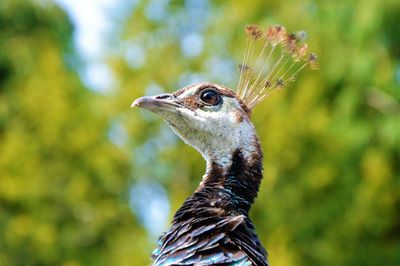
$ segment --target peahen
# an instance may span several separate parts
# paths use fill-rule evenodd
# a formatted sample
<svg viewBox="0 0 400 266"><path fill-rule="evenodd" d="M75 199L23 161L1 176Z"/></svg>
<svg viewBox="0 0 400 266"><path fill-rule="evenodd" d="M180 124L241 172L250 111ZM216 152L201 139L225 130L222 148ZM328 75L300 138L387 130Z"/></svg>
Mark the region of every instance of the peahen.
<svg viewBox="0 0 400 266"><path fill-rule="evenodd" d="M243 62L240 66L240 77L237 91L235 92L221 85L206 83L191 85L172 93L140 98L134 101L132 105L152 111L164 119L180 138L200 152L206 161L206 171L198 188L184 203L174 216L171 228L160 237L157 248L153 253L154 265L268 265L267 254L256 235L254 226L249 217L249 211L257 195L263 175L262 161L263 157L258 137L250 119L252 110L257 104L295 79L299 71L308 66L314 69L318 67L316 54L308 52L308 47L304 42L305 32L289 33L281 26L272 26L263 31L258 26L250 25L246 29L248 40Z"/></svg>

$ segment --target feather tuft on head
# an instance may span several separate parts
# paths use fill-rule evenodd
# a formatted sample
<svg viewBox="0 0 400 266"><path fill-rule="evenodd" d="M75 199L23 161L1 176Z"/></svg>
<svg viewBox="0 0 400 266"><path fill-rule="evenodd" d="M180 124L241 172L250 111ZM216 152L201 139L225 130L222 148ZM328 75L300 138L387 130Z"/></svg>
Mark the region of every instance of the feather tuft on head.
<svg viewBox="0 0 400 266"><path fill-rule="evenodd" d="M240 77L237 91L237 95L248 108L252 109L263 100L277 91L282 90L289 83L295 80L299 72L308 66L312 69L319 69L317 54L309 52L308 46L305 42L307 35L303 30L295 33L289 33L284 26L279 25L268 27L264 32L258 25L248 25L245 29L247 36L247 43L242 63L239 67L240 71Z"/></svg>

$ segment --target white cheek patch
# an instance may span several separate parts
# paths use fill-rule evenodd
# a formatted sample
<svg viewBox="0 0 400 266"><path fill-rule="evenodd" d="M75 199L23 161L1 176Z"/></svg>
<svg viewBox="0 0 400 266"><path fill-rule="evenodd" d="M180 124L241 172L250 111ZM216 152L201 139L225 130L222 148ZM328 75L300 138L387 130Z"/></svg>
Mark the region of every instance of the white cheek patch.
<svg viewBox="0 0 400 266"><path fill-rule="evenodd" d="M186 137L185 141L197 149L203 156L209 162L213 161L219 164L224 168L228 167L231 162L231 157L234 151L239 148L243 152L244 156L249 156L256 151L255 143L256 137L255 129L249 120L245 119L239 122L236 115L238 104L235 99L229 98L224 102L223 106L219 111L211 112L200 110L192 111L185 109L181 109L182 118L187 121L187 125L193 129L192 131L183 133Z"/></svg>
<svg viewBox="0 0 400 266"><path fill-rule="evenodd" d="M165 120L169 123L175 133L186 143L192 146L200 152L207 161L209 166L213 162L218 164L226 170L230 165L233 153L239 148L245 156L249 156L253 153L258 151L255 145L256 135L253 125L247 118L238 120L237 114L241 109L240 105L235 98L232 98L224 96L222 105L216 109L204 109L190 110L184 107L178 108L176 113L162 115ZM177 98L183 98L192 96L198 90L198 86L194 86L181 94Z"/></svg>

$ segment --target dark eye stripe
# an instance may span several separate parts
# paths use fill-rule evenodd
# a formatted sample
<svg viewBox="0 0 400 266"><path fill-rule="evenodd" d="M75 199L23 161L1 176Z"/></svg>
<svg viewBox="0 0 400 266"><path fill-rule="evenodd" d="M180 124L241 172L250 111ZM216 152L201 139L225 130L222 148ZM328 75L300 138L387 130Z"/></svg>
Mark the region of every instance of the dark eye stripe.
<svg viewBox="0 0 400 266"><path fill-rule="evenodd" d="M219 93L214 89L205 89L201 92L200 96L200 100L207 105L218 105L221 101L221 97Z"/></svg>

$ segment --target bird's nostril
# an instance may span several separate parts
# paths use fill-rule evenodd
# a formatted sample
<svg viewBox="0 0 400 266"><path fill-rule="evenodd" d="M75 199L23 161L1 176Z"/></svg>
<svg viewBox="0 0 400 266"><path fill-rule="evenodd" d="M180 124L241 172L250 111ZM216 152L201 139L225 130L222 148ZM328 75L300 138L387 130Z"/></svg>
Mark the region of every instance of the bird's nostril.
<svg viewBox="0 0 400 266"><path fill-rule="evenodd" d="M168 99L172 98L172 95L167 93L163 94L161 94L156 96L155 98L158 99Z"/></svg>

